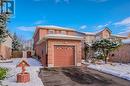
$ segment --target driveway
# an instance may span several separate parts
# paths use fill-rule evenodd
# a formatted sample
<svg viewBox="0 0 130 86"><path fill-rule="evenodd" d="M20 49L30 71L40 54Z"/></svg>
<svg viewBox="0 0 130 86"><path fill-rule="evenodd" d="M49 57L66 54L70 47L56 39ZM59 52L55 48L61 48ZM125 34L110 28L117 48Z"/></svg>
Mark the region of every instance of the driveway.
<svg viewBox="0 0 130 86"><path fill-rule="evenodd" d="M31 58L27 58L25 59L30 65L30 67L26 68L28 70L26 71L30 73L30 82L24 84L20 83L17 83L16 80L16 75L21 72L21 68L16 68L16 66L21 60L21 58L13 58L12 61L14 62L8 63L0 63L0 67L5 67L9 69L8 75L6 79L2 81L3 85L14 86L43 86L43 84L40 78L38 77L39 69L43 67L41 66L40 62L35 59Z"/></svg>
<svg viewBox="0 0 130 86"><path fill-rule="evenodd" d="M90 69L86 67L88 66L83 66L81 67L62 68L57 68L45 69L47 68L41 69L40 75L42 80L44 84L44 86L130 86L130 82L126 80L120 79L122 78L115 77L111 75L106 74Z"/></svg>

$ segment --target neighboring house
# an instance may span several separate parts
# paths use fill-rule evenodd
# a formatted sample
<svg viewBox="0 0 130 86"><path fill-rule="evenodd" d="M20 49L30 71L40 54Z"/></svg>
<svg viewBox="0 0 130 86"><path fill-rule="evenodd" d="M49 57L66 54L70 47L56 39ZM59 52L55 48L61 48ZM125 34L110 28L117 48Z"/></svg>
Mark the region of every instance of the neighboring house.
<svg viewBox="0 0 130 86"><path fill-rule="evenodd" d="M96 40L107 39L114 41L119 41L129 38L126 36L116 35L112 34L112 31L108 28L107 27L105 28L104 29L94 33L86 32L85 35L86 33L85 39L86 44L87 43L91 43L90 44L96 41Z"/></svg>
<svg viewBox="0 0 130 86"><path fill-rule="evenodd" d="M110 53L109 58L110 61L121 62L126 63L130 62L130 39L124 39L126 40L122 40L123 45L122 45L117 49L114 51Z"/></svg>
<svg viewBox="0 0 130 86"><path fill-rule="evenodd" d="M98 40L105 39L112 40L110 41L117 42L121 42L121 41L129 38L126 36L124 36L112 34L112 31L108 28L107 27L99 31L94 33L86 32L85 35L86 33L85 39L84 39L86 43L88 43L91 47L91 44ZM95 57L94 54L94 53L90 48L88 55L87 53L87 58ZM114 61L114 60L113 59L113 61Z"/></svg>
<svg viewBox="0 0 130 86"><path fill-rule="evenodd" d="M52 67L56 66L54 67L58 67L75 66L73 65L80 66L81 64L81 56L82 58L81 45L82 47L81 41L84 39L81 37L76 35L81 35L83 34L79 34L75 31L73 29L60 27L54 26L38 26L40 27L36 27L36 30L34 36L34 46L35 54L39 57L41 61L44 66Z"/></svg>
<svg viewBox="0 0 130 86"><path fill-rule="evenodd" d="M34 36L34 49L36 56L38 56L44 66L52 67L57 66L57 67L66 66L70 66L74 65L79 66L81 65L81 58L85 57L84 56L84 42L85 42L91 45L91 44L97 40L106 39L108 39L114 41L120 41L124 39L127 39L127 37L118 35L113 35L110 29L108 28L106 28L102 30L95 33L86 32L86 33L79 32L69 28L60 27L56 26L39 26L35 28L37 29L36 30Z"/></svg>
<svg viewBox="0 0 130 86"><path fill-rule="evenodd" d="M23 57L28 57L28 58L33 56L34 55L33 44L33 40L32 39L30 40L26 40L22 41L23 47L23 54L24 52Z"/></svg>
<svg viewBox="0 0 130 86"><path fill-rule="evenodd" d="M0 43L0 55L2 55L2 58L0 58L1 59L7 59L11 58L12 54L12 38L10 34L5 38L5 43L4 41L1 45Z"/></svg>
<svg viewBox="0 0 130 86"><path fill-rule="evenodd" d="M85 32L85 36L84 39L86 43L91 44L96 40L96 36L95 33Z"/></svg>

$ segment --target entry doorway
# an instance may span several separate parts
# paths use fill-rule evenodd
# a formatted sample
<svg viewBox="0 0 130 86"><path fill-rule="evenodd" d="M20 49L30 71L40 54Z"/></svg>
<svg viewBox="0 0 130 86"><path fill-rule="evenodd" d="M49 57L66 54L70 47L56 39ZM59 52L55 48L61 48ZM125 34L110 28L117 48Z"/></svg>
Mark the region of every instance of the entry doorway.
<svg viewBox="0 0 130 86"><path fill-rule="evenodd" d="M33 57L32 56L32 52L31 51L27 51L27 58Z"/></svg>

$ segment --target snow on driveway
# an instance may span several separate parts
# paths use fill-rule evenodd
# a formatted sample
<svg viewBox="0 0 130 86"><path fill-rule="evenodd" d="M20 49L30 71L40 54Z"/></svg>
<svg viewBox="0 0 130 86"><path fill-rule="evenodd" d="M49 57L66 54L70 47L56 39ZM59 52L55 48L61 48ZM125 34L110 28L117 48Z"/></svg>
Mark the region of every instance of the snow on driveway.
<svg viewBox="0 0 130 86"><path fill-rule="evenodd" d="M21 72L21 68L16 68L16 65L22 60L19 58L13 58L12 60L14 61L11 63L0 63L0 67L5 67L9 69L9 72L7 78L1 82L5 85L12 86L44 86L41 80L38 76L39 69L42 68L41 63L35 59L31 58L24 59L30 64L30 67L25 68L28 70L26 71L30 73L30 82L26 83L22 84L24 83L17 83L16 80L16 75Z"/></svg>
<svg viewBox="0 0 130 86"><path fill-rule="evenodd" d="M112 65L110 64L100 64L102 65L94 64L90 64L89 63L88 68L91 68L102 72L110 74L115 76L129 80L130 80L130 64L122 64L116 63L112 63Z"/></svg>

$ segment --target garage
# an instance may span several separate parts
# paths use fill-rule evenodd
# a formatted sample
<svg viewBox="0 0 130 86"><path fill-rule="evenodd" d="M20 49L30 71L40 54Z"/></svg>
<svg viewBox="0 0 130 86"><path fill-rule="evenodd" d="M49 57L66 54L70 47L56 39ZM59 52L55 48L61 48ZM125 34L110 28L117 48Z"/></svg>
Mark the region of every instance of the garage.
<svg viewBox="0 0 130 86"><path fill-rule="evenodd" d="M75 65L75 47L73 46L57 45L55 45L54 48L54 66L60 67L64 67L71 66Z"/></svg>

